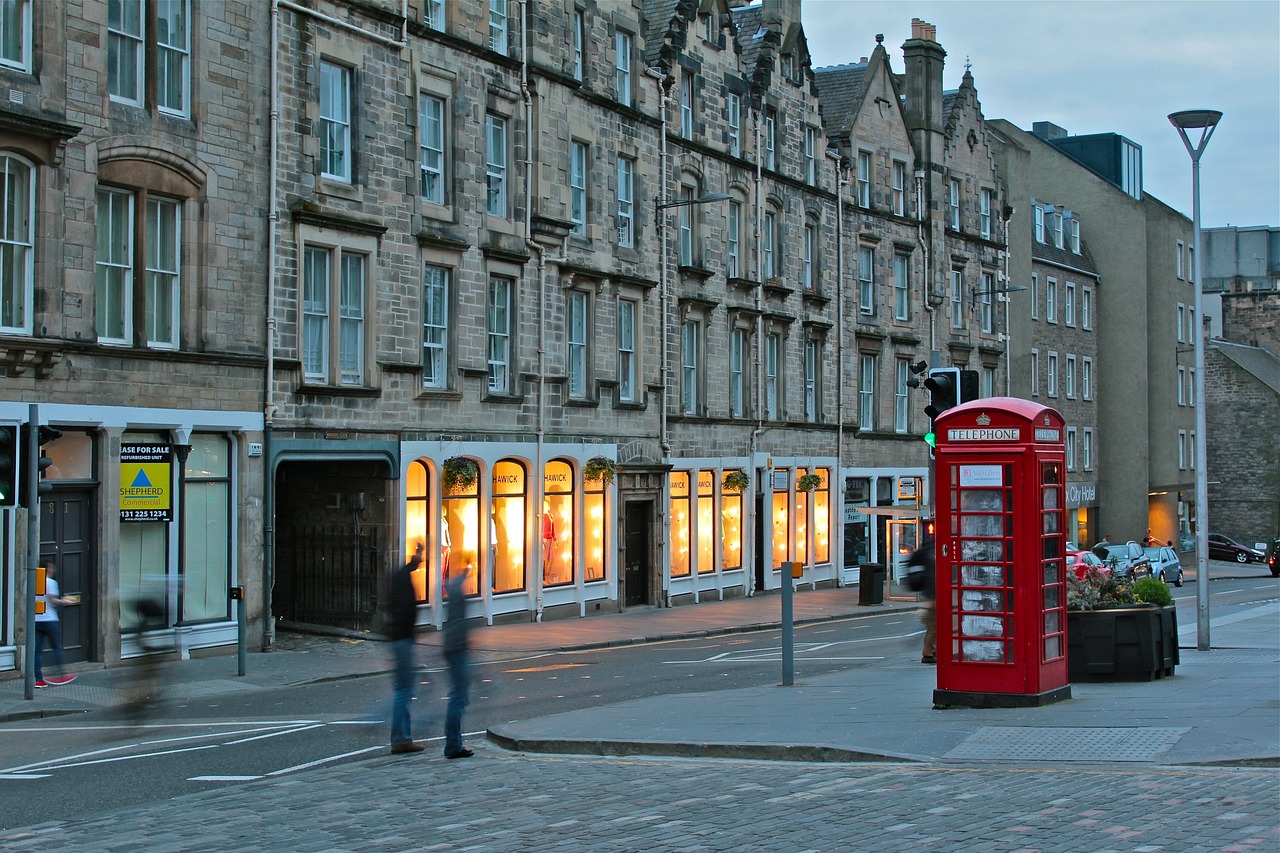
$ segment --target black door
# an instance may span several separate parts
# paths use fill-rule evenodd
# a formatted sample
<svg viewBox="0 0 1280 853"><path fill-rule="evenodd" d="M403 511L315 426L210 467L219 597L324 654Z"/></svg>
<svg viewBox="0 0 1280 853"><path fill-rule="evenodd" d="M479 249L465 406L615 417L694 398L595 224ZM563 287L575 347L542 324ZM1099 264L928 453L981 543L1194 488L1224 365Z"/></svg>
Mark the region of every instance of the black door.
<svg viewBox="0 0 1280 853"><path fill-rule="evenodd" d="M653 506L652 502L631 502L626 504L625 517L624 580L624 606L636 606L649 603L649 589L651 578L650 528Z"/></svg>
<svg viewBox="0 0 1280 853"><path fill-rule="evenodd" d="M62 596L79 596L81 602L59 608L65 659L69 663L91 660L94 652L92 645L93 589L94 568L91 515L92 493L88 490L58 490L41 500L40 557L53 557L57 562L56 576Z"/></svg>

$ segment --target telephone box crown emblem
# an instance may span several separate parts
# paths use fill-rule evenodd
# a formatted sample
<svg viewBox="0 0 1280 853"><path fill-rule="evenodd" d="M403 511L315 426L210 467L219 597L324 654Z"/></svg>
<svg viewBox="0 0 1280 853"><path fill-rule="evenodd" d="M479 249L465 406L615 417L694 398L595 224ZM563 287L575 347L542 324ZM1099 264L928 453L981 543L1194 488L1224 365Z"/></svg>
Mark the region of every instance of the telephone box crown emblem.
<svg viewBox="0 0 1280 853"><path fill-rule="evenodd" d="M991 423L991 419L986 413L982 413L977 417L976 422L978 426L986 426Z"/></svg>

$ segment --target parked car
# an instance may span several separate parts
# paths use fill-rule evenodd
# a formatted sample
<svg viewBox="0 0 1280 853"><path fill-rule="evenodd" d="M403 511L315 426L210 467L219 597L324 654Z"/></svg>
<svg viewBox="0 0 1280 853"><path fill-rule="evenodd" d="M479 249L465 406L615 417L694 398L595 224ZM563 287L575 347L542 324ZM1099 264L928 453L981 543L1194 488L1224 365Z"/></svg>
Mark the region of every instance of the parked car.
<svg viewBox="0 0 1280 853"><path fill-rule="evenodd" d="M1151 575L1151 565L1141 545L1135 541L1131 540L1122 544L1106 544L1107 557L1103 561L1112 568L1113 573L1118 577L1131 577L1135 578Z"/></svg>
<svg viewBox="0 0 1280 853"><path fill-rule="evenodd" d="M1173 548L1166 546L1146 547L1144 551L1150 563L1152 576L1180 588L1184 584L1183 572L1178 554Z"/></svg>
<svg viewBox="0 0 1280 853"><path fill-rule="evenodd" d="M1224 535L1208 533L1208 555L1210 559L1233 560L1239 563L1257 562L1266 563L1266 556L1263 552L1256 549L1242 544Z"/></svg>
<svg viewBox="0 0 1280 853"><path fill-rule="evenodd" d="M1074 572L1076 579L1083 579L1089 568L1093 568L1104 574L1109 573L1111 569L1090 551L1073 550L1067 552L1067 566L1068 572Z"/></svg>
<svg viewBox="0 0 1280 853"><path fill-rule="evenodd" d="M1272 577L1280 577L1280 537L1273 538L1267 559L1267 564L1270 570Z"/></svg>

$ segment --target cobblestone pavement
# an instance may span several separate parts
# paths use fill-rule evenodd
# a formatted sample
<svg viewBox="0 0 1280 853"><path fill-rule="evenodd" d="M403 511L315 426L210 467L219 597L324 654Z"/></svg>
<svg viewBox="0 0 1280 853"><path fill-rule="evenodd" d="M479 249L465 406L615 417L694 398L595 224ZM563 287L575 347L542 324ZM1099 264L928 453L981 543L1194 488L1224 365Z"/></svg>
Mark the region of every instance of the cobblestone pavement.
<svg viewBox="0 0 1280 853"><path fill-rule="evenodd" d="M470 853L648 851L655 853L851 851L1062 851L1068 853L1123 851L1274 851L1280 847L1280 790L1277 768L1169 768L823 764L683 759L632 759L518 754L478 742L476 758L454 762L422 755L378 758L189 794L142 809L129 809L84 820L45 823L0 835L0 849L7 851L187 851L275 849L311 853L342 851L466 851Z"/></svg>

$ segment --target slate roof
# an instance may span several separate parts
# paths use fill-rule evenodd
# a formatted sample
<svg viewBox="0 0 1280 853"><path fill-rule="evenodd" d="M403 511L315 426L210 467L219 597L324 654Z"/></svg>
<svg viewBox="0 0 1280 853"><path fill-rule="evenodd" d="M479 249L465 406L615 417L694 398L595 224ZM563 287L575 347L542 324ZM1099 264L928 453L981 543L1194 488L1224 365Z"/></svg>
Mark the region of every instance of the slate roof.
<svg viewBox="0 0 1280 853"><path fill-rule="evenodd" d="M868 68L867 62L814 69L813 74L823 123L829 136L834 139L847 139L851 134L857 114L864 97L863 80Z"/></svg>
<svg viewBox="0 0 1280 853"><path fill-rule="evenodd" d="M688 0L645 0L642 9L644 25L642 36L644 43L644 59L646 67L653 67L660 64L664 51L674 38L682 48L684 41L684 24L679 15L680 5L690 5ZM694 8L696 12L696 2Z"/></svg>
<svg viewBox="0 0 1280 853"><path fill-rule="evenodd" d="M1216 339L1210 344L1210 348L1216 350L1267 386L1275 393L1280 394L1280 358L1265 348L1243 345Z"/></svg>
<svg viewBox="0 0 1280 853"><path fill-rule="evenodd" d="M1050 242L1040 243L1032 239L1031 243L1033 259L1039 261L1080 270L1098 277L1098 269L1088 248L1087 242L1081 237L1081 254L1076 254L1068 248L1059 249Z"/></svg>
<svg viewBox="0 0 1280 853"><path fill-rule="evenodd" d="M732 19L737 29L737 40L743 65L749 72L753 72L765 39L765 33L762 29L763 8L759 5L731 9Z"/></svg>

